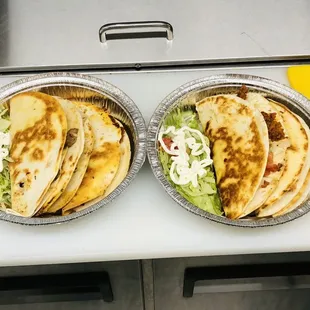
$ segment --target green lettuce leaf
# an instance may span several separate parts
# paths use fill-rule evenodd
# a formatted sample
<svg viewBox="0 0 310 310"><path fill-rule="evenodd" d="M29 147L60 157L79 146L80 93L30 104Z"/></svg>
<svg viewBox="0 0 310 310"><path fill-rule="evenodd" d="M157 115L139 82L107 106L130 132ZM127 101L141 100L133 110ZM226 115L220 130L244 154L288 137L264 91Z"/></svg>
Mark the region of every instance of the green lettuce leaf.
<svg viewBox="0 0 310 310"><path fill-rule="evenodd" d="M8 164L5 160L4 163L4 168L2 172L0 174L0 203L5 205L5 207L9 207L11 204L11 193L10 176Z"/></svg>
<svg viewBox="0 0 310 310"><path fill-rule="evenodd" d="M10 178L9 167L8 163L10 160L9 156L3 160L3 165L4 169L3 170L0 174L0 206L4 208L10 207L11 205L11 189ZM9 115L8 108L7 110L4 106L0 106L0 131L5 133L9 133L9 128L11 123L9 119Z"/></svg>
<svg viewBox="0 0 310 310"><path fill-rule="evenodd" d="M213 214L219 215L223 214L221 203L217 190L215 176L211 166L206 169L207 171L205 175L198 178L198 186L194 187L191 183L182 186L174 183L170 177L170 169L172 162L171 156L165 152L161 147L159 150L159 158L163 167L163 171L168 180L183 197L196 206L204 210ZM169 126L175 126L177 129L185 126L202 131L202 128L196 113L192 111L182 111L179 109L169 114L166 118L163 125L165 130ZM205 159L206 155L203 154L199 156L190 155L190 164L194 160L200 160ZM209 146L209 142L206 136L206 142ZM200 139L193 134L193 138Z"/></svg>
<svg viewBox="0 0 310 310"><path fill-rule="evenodd" d="M187 126L193 129L197 130L202 131L202 127L200 122L196 113L190 110L182 111L180 109L176 109L176 110L170 113L166 118L164 122L164 127L175 126L176 128L180 128L184 126Z"/></svg>

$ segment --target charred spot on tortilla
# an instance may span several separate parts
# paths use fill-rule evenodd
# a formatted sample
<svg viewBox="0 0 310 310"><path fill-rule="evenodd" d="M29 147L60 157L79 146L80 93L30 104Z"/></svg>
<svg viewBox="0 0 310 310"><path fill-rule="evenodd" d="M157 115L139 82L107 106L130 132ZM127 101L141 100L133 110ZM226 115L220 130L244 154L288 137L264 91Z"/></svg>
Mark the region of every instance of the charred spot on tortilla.
<svg viewBox="0 0 310 310"><path fill-rule="evenodd" d="M24 145L22 152L28 152L29 151L29 147L26 145L25 147Z"/></svg>
<svg viewBox="0 0 310 310"><path fill-rule="evenodd" d="M48 116L47 118L43 118L37 121L36 121L34 125L22 131L23 132L17 131L14 137L12 143L11 152L15 151L15 147L19 144L24 143L22 142L28 143L34 140L42 141L43 140L53 140L56 138L56 134L52 129L46 130L45 126L50 126L52 121Z"/></svg>
<svg viewBox="0 0 310 310"><path fill-rule="evenodd" d="M295 145L290 145L288 148L288 150L293 150L291 151L297 152L298 151L297 147L293 146Z"/></svg>
<svg viewBox="0 0 310 310"><path fill-rule="evenodd" d="M77 139L79 130L78 128L71 128L67 133L65 146L70 147L74 145Z"/></svg>
<svg viewBox="0 0 310 310"><path fill-rule="evenodd" d="M39 161L41 161L44 157L44 153L40 148L36 148L33 152L32 155L32 159Z"/></svg>
<svg viewBox="0 0 310 310"><path fill-rule="evenodd" d="M248 89L246 85L242 85L239 90L237 94L237 96L241 98L242 99L246 100L247 97Z"/></svg>

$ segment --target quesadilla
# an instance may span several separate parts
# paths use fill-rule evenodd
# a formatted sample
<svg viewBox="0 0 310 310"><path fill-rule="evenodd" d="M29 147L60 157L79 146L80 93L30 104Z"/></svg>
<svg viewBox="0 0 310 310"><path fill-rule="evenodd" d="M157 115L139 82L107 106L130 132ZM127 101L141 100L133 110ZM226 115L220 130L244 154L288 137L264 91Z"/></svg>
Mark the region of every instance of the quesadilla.
<svg viewBox="0 0 310 310"><path fill-rule="evenodd" d="M285 207L276 213L271 216L276 217L290 212L294 210L304 202L308 197L310 189L310 173L308 170L308 173L304 182L304 183L299 192Z"/></svg>
<svg viewBox="0 0 310 310"><path fill-rule="evenodd" d="M10 156L12 161L9 165L10 170L11 186L12 211L17 213L25 217L31 217L36 210L57 174L61 163L62 153L65 143L67 131L67 119L59 100L43 93L34 92L20 93L9 100L11 125L10 129L11 141Z"/></svg>
<svg viewBox="0 0 310 310"><path fill-rule="evenodd" d="M206 136L210 139L217 182L225 214L229 218L234 219L239 218L244 212L255 194L261 183L266 167L269 150L268 132L266 123L260 112L252 107L244 100L235 95L219 95L205 98L196 104L197 111Z"/></svg>
<svg viewBox="0 0 310 310"><path fill-rule="evenodd" d="M265 120L268 130L269 146L269 150L266 168L263 178L260 185L253 198L244 211L241 217L243 217L251 213L263 205L263 204L275 189L284 170L286 163L286 151L290 144L280 113L270 103L263 95L256 93L247 93L245 96L247 102L254 108L261 112Z"/></svg>
<svg viewBox="0 0 310 310"><path fill-rule="evenodd" d="M60 103L65 113L67 120L68 125L65 145L66 153L64 157L63 161L58 174L48 190L44 198L39 207L44 214L49 208L57 199L61 195L62 191L66 188L75 170L80 157L83 151L84 145L84 133L82 117L79 111L75 105L71 102L57 97L57 99Z"/></svg>
<svg viewBox="0 0 310 310"><path fill-rule="evenodd" d="M119 125L121 129L122 133L122 136L120 142L120 147L121 155L119 167L117 172L114 178L111 183L107 188L104 194L104 197L108 196L111 192L115 190L118 186L124 179L127 175L130 163L131 154L130 145L130 141L126 131L125 130L123 126L119 121L115 119L115 120Z"/></svg>
<svg viewBox="0 0 310 310"><path fill-rule="evenodd" d="M64 208L64 212L81 205L104 194L104 193L113 180L116 174L120 164L121 151L120 150L121 128L105 111L97 106L85 102L73 101L88 117L94 134L95 140L93 149L85 175L79 188L75 195Z"/></svg>
<svg viewBox="0 0 310 310"><path fill-rule="evenodd" d="M112 191L114 191L127 175L130 164L131 153L130 148L130 141L128 136L123 126L119 121L115 119L115 120L119 125L122 130L122 136L120 142L120 147L121 155L119 167L116 174L114 178L102 196L97 197L95 200L92 200L85 204L77 207L73 209L64 208L62 214L65 215L69 214L72 212L77 212L85 209L92 205L108 196Z"/></svg>
<svg viewBox="0 0 310 310"><path fill-rule="evenodd" d="M310 149L310 133L308 127L300 117L296 115L287 108L275 102L271 102L272 106L278 110L282 116L291 145L287 150L287 162L277 187L261 208L258 211L257 217L271 216L286 207L290 202L299 192L303 185L308 173L310 161L309 155Z"/></svg>
<svg viewBox="0 0 310 310"><path fill-rule="evenodd" d="M85 140L83 152L78 162L75 170L69 183L60 196L49 208L46 213L54 213L63 208L74 196L79 188L84 176L88 166L89 160L93 150L94 142L94 135L91 127L90 122L86 115L82 112Z"/></svg>

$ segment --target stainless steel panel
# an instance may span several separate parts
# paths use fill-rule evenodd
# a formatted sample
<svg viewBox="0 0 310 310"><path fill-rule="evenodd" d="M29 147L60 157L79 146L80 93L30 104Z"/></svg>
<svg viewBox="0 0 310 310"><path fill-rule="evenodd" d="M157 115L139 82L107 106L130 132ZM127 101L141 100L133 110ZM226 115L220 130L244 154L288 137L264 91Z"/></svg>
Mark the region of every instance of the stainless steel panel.
<svg viewBox="0 0 310 310"><path fill-rule="evenodd" d="M0 277L12 277L17 276L40 275L57 274L68 273L81 273L82 278L84 272L99 272L104 270L109 273L114 297L114 301L110 303L102 301L86 301L70 302L42 303L19 305L0 305L0 310L38 310L42 309L51 310L133 310L143 310L143 300L141 288L140 263L139 261L124 261L120 262L88 263L78 264L52 265L36 266L12 267L0 268Z"/></svg>
<svg viewBox="0 0 310 310"><path fill-rule="evenodd" d="M302 275L304 276L271 277L265 277L234 279L215 279L211 280L197 281L194 290L194 294L213 293L220 293L243 292L266 291L288 290L305 289L310 289L310 276Z"/></svg>
<svg viewBox="0 0 310 310"><path fill-rule="evenodd" d="M206 281L197 282L198 286L196 287L192 298L184 298L182 295L183 290L184 270L188 267L237 265L246 264L280 263L297 262L305 262L309 261L310 253L305 253L268 254L258 255L198 257L194 258L162 259L153 261L154 273L155 310L189 310L193 309L208 310L272 310L288 310L292 309L297 310L306 310L310 309L309 278L304 276L298 279L296 290L285 289L286 279L282 278L273 279L273 283L258 282L254 283L259 285L258 290L256 286L248 287L237 287L236 284L241 284L235 281L234 286L218 287L220 281L223 285L223 280L213 280L209 282L210 286L206 286ZM243 284L247 284L245 280Z"/></svg>
<svg viewBox="0 0 310 310"><path fill-rule="evenodd" d="M164 0L117 0L113 1L105 0L52 0L2 0L0 4L0 71L22 68L35 69L62 67L109 67L142 65L219 62L249 59L266 59L303 57L310 58L310 2L306 0L250 0L246 1L240 0L229 1L225 0L196 0L188 1L172 0L168 2ZM119 22L133 22L136 21L166 21L174 27L174 37L171 41L161 38L114 40L101 43L99 39L99 28L105 24Z"/></svg>

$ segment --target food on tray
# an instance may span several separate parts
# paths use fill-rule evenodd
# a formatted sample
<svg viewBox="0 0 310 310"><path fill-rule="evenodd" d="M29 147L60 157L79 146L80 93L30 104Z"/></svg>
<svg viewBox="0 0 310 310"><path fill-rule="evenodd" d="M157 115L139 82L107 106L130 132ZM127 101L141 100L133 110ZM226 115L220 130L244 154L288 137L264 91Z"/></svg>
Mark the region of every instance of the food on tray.
<svg viewBox="0 0 310 310"><path fill-rule="evenodd" d="M120 163L120 142L122 135L122 130L118 123L105 112L96 106L91 104L82 102L80 106L82 110L89 119L95 138L93 150L89 162L88 167L78 191L68 204L62 209L66 212L85 203L90 200L102 195L114 179Z"/></svg>
<svg viewBox="0 0 310 310"><path fill-rule="evenodd" d="M9 120L9 114L8 107L5 103L4 105L0 106L0 163L0 209L6 206L11 204L11 188L10 179L9 164L8 166L9 160L9 153L10 141L11 141L9 132L9 128L11 123Z"/></svg>
<svg viewBox="0 0 310 310"><path fill-rule="evenodd" d="M89 207L93 203L95 203L101 200L107 196L117 188L118 186L126 176L129 168L131 155L130 146L130 141L128 136L122 125L118 120L114 119L119 125L121 129L122 135L120 142L120 159L118 168L115 176L104 192L103 195L99 196L95 199L90 202L87 202L75 208L75 211L80 211L84 209ZM66 206L63 210L63 215L69 214L70 210L70 206Z"/></svg>
<svg viewBox="0 0 310 310"><path fill-rule="evenodd" d="M70 180L66 188L62 192L59 198L55 202L47 211L51 213L57 212L59 210L63 209L68 203L72 199L79 188L84 176L88 166L90 157L93 151L94 141L94 136L92 128L89 120L85 114L80 110L83 119L84 141L84 146L83 151L80 157L76 167Z"/></svg>
<svg viewBox="0 0 310 310"><path fill-rule="evenodd" d="M220 201L217 191L215 178L212 165L211 152L209 145L209 140L202 134L202 127L195 112L189 110L185 111L177 110L166 117L158 138L160 144L159 155L163 168L164 172L168 179L175 187L178 192L189 201L198 207L208 212L220 215L222 212Z"/></svg>
<svg viewBox="0 0 310 310"><path fill-rule="evenodd" d="M130 152L130 141L128 136L122 124L117 120L114 120L117 122L121 129L122 135L120 142L120 150L121 154L120 161L118 169L114 178L104 193L104 197L110 194L114 189L118 187L118 186L126 176L127 172L129 168L130 162L131 153Z"/></svg>
<svg viewBox="0 0 310 310"><path fill-rule="evenodd" d="M11 210L23 216L28 217L34 215L58 172L61 164L62 154L66 139L67 127L67 121L65 113L57 99L44 94L32 92L34 93L22 93L9 100L10 118L11 123L10 130L11 142L10 157L13 161L9 163L11 180Z"/></svg>
<svg viewBox="0 0 310 310"><path fill-rule="evenodd" d="M249 93L246 98L252 107L258 110L263 116L267 126L269 142L269 150L266 168L261 184L261 185L256 192L254 197L245 210L242 215L242 217L251 213L263 204L275 189L284 170L287 154L287 150L290 144L282 118L280 112L270 104L268 100L259 94Z"/></svg>
<svg viewBox="0 0 310 310"><path fill-rule="evenodd" d="M261 113L252 107L236 95L220 95L206 98L197 104L198 115L203 127L203 131L211 141L214 166L217 178L217 183L221 197L222 204L226 215L230 218L238 218L244 213L249 204L252 200L261 183L267 162L269 147L267 126Z"/></svg>
<svg viewBox="0 0 310 310"><path fill-rule="evenodd" d="M1 106L0 117L1 158L0 163L0 209L16 215L27 217L38 216L44 214L69 214L91 205L94 199L104 198L116 188L126 176L129 168L131 154L129 137L121 122L113 117L107 112L98 106L78 100L69 100L39 92L26 92L15 96Z"/></svg>
<svg viewBox="0 0 310 310"><path fill-rule="evenodd" d="M282 116L289 138L291 144L287 151L286 168L281 177L277 187L258 211L258 216L260 217L272 215L282 210L299 192L303 185L309 171L310 139L309 128L300 117L294 114L282 105L272 103L272 105L278 109Z"/></svg>
<svg viewBox="0 0 310 310"><path fill-rule="evenodd" d="M248 91L247 86L242 86L239 91L234 94L223 94L207 97L198 102L193 107L189 105L177 108L167 115L158 136L159 146L159 158L162 164L164 173L169 181L183 197L198 207L211 213L219 215L223 214L229 218L234 219L244 218L251 219L282 215L295 209L308 198L310 187L310 157L309 128L303 120L286 107L272 100L263 94ZM207 190L202 190L201 184L207 186Z"/></svg>
<svg viewBox="0 0 310 310"><path fill-rule="evenodd" d="M54 179L52 183L39 206L39 213L43 213L47 211L59 197L64 189L66 188L75 170L85 145L84 138L83 120L78 108L71 102L63 99L57 98L59 101L65 113L67 121L67 132L65 146L64 150L66 151L62 161L62 163L56 178Z"/></svg>

